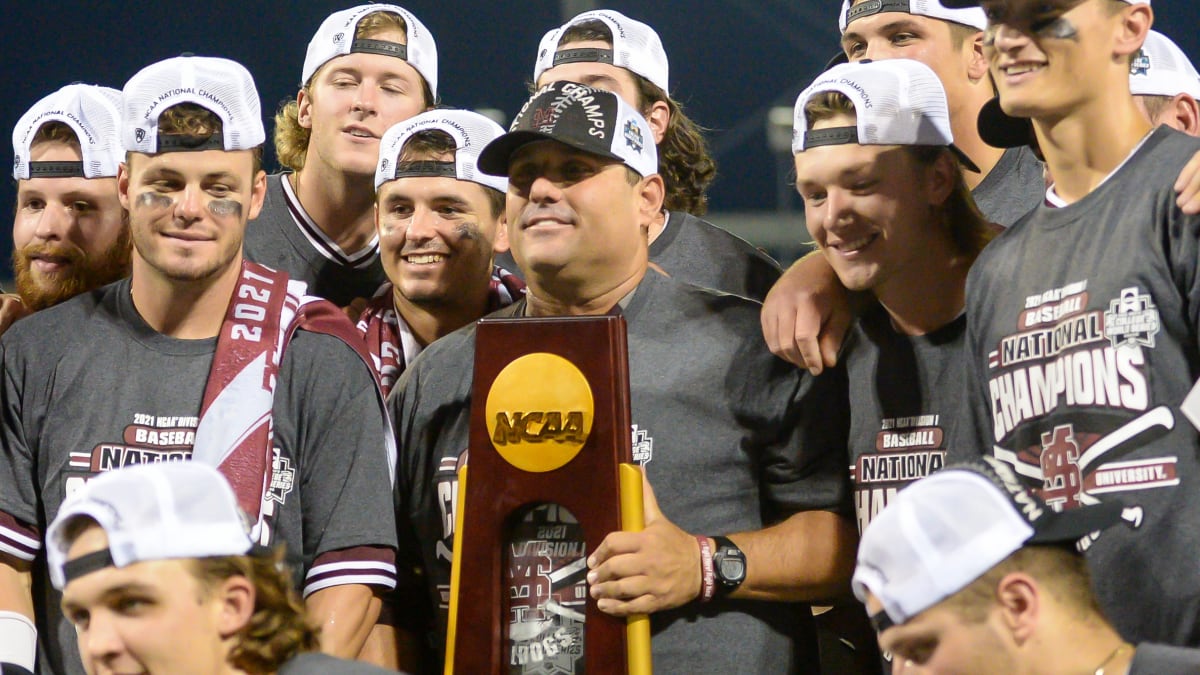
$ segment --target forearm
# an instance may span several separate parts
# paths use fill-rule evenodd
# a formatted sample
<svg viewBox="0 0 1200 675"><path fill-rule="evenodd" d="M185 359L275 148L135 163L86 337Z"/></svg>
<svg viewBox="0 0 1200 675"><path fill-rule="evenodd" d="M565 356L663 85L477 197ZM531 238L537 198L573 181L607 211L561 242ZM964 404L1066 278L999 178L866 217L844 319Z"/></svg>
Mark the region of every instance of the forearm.
<svg viewBox="0 0 1200 675"><path fill-rule="evenodd" d="M34 611L32 602L31 581L31 575L28 564L0 554L0 611L10 611L20 613L33 621Z"/></svg>
<svg viewBox="0 0 1200 675"><path fill-rule="evenodd" d="M828 511L804 511L793 515L782 522L760 530L726 535L746 554L746 580L729 596L733 598L778 601L813 601L831 598L847 593L854 566L858 539L856 527L851 520Z"/></svg>
<svg viewBox="0 0 1200 675"><path fill-rule="evenodd" d="M377 622L382 603L372 587L359 584L345 584L322 589L311 594L305 601L310 618L320 629L320 643L323 652L343 658L354 659L361 653Z"/></svg>

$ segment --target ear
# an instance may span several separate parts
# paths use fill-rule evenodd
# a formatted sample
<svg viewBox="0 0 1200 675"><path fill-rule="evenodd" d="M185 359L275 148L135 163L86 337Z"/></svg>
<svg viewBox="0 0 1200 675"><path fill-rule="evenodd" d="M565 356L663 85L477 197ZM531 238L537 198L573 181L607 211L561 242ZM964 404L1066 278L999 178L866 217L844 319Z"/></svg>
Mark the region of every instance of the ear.
<svg viewBox="0 0 1200 675"><path fill-rule="evenodd" d="M636 188L638 196L638 205L639 221L646 229L658 217L662 210L665 194L665 187L662 177L657 174L652 174L642 179Z"/></svg>
<svg viewBox="0 0 1200 675"><path fill-rule="evenodd" d="M298 92L296 97L298 108L298 123L301 128L312 129L311 112L312 105L311 96L306 89L302 88Z"/></svg>
<svg viewBox="0 0 1200 675"><path fill-rule="evenodd" d="M256 596L256 591L252 582L244 576L237 575L225 579L215 591L217 618L216 624L220 635L222 639L228 639L246 626L254 612Z"/></svg>
<svg viewBox="0 0 1200 675"><path fill-rule="evenodd" d="M1170 117L1176 123L1171 126L1192 136L1200 136L1200 104L1190 95L1186 93L1176 95L1168 109Z"/></svg>
<svg viewBox="0 0 1200 675"><path fill-rule="evenodd" d="M983 81L990 87L989 71L988 62L984 54L984 33L980 30L972 39L965 41L963 47L968 77L973 84Z"/></svg>
<svg viewBox="0 0 1200 675"><path fill-rule="evenodd" d="M258 216L261 210L265 199L266 185L266 172L260 169L254 177L251 195L249 213L247 220L253 220Z"/></svg>
<svg viewBox="0 0 1200 675"><path fill-rule="evenodd" d="M1121 14L1120 24L1114 47L1114 56L1129 57L1138 51L1142 46L1153 22L1153 12L1148 4L1136 4L1124 9Z"/></svg>
<svg viewBox="0 0 1200 675"><path fill-rule="evenodd" d="M1038 624L1045 610L1042 603L1041 590L1035 579L1022 572L1016 572L1005 575L996 586L996 604L1004 626L1017 644L1023 644L1037 633Z"/></svg>
<svg viewBox="0 0 1200 675"><path fill-rule="evenodd" d="M945 203L950 196L956 184L958 174L961 170L957 161L950 152L942 152L933 164L926 169L926 197L929 204L933 206L939 206Z"/></svg>
<svg viewBox="0 0 1200 675"><path fill-rule="evenodd" d="M665 136L666 131L668 127L671 115L669 106L666 102L660 100L652 103L644 115L650 125L655 138L655 145L660 144Z"/></svg>
<svg viewBox="0 0 1200 675"><path fill-rule="evenodd" d="M117 182L119 200L123 208L128 212L131 210L131 201L129 195L130 173L127 162L121 162L118 167Z"/></svg>
<svg viewBox="0 0 1200 675"><path fill-rule="evenodd" d="M507 213L502 213L497 223L495 235L493 243L493 251L498 254L507 252L510 247L508 237Z"/></svg>

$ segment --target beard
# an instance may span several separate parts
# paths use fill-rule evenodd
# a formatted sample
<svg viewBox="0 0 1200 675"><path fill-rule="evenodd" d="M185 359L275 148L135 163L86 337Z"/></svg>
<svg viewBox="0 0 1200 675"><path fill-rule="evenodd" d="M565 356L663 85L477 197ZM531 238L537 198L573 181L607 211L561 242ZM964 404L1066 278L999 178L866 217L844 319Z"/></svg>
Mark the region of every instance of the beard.
<svg viewBox="0 0 1200 675"><path fill-rule="evenodd" d="M126 223L114 244L97 256L89 256L76 246L66 242L43 244L31 244L13 251L13 265L17 290L25 306L32 311L38 311L53 306L80 294L111 283L130 275L131 243L129 229ZM69 264L67 269L36 279L32 268L32 259L36 256L47 256L61 259Z"/></svg>

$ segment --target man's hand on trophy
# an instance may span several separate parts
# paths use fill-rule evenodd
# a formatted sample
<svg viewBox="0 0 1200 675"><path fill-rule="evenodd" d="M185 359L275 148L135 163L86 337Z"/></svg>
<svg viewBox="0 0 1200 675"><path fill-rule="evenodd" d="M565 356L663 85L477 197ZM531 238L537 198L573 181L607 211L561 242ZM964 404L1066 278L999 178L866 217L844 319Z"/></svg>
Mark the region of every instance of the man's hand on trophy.
<svg viewBox="0 0 1200 675"><path fill-rule="evenodd" d="M587 576L590 592L600 610L614 616L651 613L681 606L697 598L702 588L701 556L696 537L680 529L661 513L651 487L643 474L645 528L640 532L611 532L587 560L590 571Z"/></svg>

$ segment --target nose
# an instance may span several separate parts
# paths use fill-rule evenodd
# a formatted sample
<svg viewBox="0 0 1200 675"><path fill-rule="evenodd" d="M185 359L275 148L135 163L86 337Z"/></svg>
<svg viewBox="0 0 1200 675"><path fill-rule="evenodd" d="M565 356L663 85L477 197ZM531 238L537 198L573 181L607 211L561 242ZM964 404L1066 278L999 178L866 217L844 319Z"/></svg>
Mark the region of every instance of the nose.
<svg viewBox="0 0 1200 675"><path fill-rule="evenodd" d="M47 204L38 218L34 236L38 239L45 241L63 239L75 220L75 215L63 204Z"/></svg>
<svg viewBox="0 0 1200 675"><path fill-rule="evenodd" d="M434 239L437 235L437 230L436 226L437 216L430 208L419 207L414 210L405 235L407 241L420 243Z"/></svg>
<svg viewBox="0 0 1200 675"><path fill-rule="evenodd" d="M989 24L985 34L985 45L990 46L1000 51L1009 51L1018 49L1028 43L1030 37L1022 31L1003 23Z"/></svg>
<svg viewBox="0 0 1200 675"><path fill-rule="evenodd" d="M551 179L544 175L535 178L529 189L529 198L531 202L538 203L556 202L561 199L562 192L560 187Z"/></svg>
<svg viewBox="0 0 1200 675"><path fill-rule="evenodd" d="M824 228L828 231L833 230L839 225L849 220L851 201L845 193L838 189L830 189L826 195L825 208L825 217Z"/></svg>
<svg viewBox="0 0 1200 675"><path fill-rule="evenodd" d="M203 217L202 210L203 212L205 201L205 192L197 185L189 184L184 189L180 195L179 201L175 205L177 218L190 222L196 221Z"/></svg>
<svg viewBox="0 0 1200 675"><path fill-rule="evenodd" d="M364 114L370 114L376 112L377 94L374 84L365 81L360 83L355 91L355 98L352 107L352 111Z"/></svg>
<svg viewBox="0 0 1200 675"><path fill-rule="evenodd" d="M104 617L103 613L94 613L89 619L86 629L78 630L78 641L80 653L83 658L94 662L101 662L111 659L120 654L123 649L123 641L114 622Z"/></svg>
<svg viewBox="0 0 1200 675"><path fill-rule="evenodd" d="M894 55L894 51L886 41L876 40L869 40L859 62L868 62L892 58Z"/></svg>

